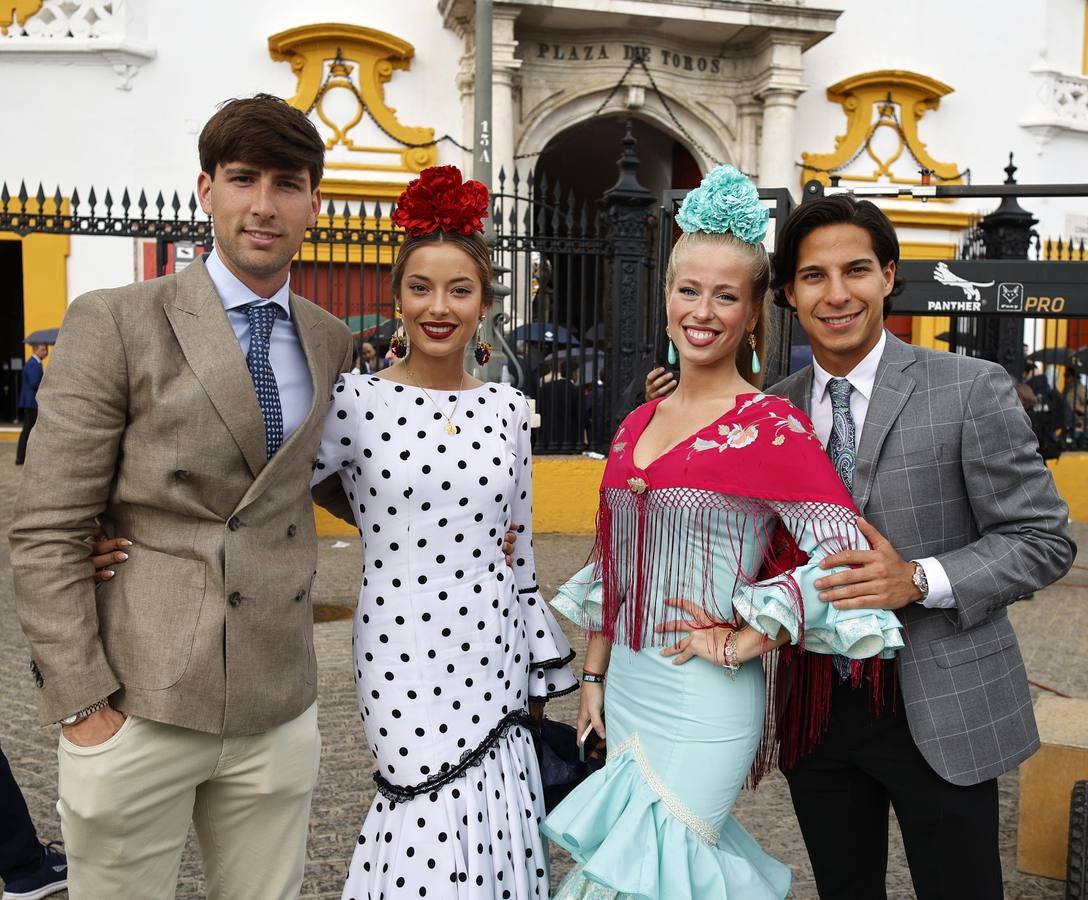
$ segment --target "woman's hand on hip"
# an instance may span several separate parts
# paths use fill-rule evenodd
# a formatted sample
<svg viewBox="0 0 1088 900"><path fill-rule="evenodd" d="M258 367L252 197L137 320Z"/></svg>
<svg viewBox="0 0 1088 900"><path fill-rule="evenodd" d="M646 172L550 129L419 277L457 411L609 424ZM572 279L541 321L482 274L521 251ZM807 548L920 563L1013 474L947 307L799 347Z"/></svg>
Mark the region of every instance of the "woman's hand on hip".
<svg viewBox="0 0 1088 900"><path fill-rule="evenodd" d="M686 636L675 643L662 649L661 655L674 657L672 661L674 665L684 664L696 655L718 665L723 665L725 661L725 642L729 635L736 630L733 626L715 620L701 607L688 600L677 598L665 599L665 604L675 608L687 617L668 620L657 626L656 631L664 633L689 632Z"/></svg>

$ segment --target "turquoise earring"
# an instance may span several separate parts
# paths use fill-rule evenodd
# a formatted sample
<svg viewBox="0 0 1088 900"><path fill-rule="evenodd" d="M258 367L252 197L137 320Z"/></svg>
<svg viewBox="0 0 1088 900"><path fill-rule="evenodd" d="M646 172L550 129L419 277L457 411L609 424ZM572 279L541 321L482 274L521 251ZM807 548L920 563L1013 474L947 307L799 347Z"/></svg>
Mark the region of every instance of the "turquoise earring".
<svg viewBox="0 0 1088 900"><path fill-rule="evenodd" d="M669 365L678 365L678 353L675 346L670 338L668 341L667 360Z"/></svg>
<svg viewBox="0 0 1088 900"><path fill-rule="evenodd" d="M748 342L752 352L751 370L753 375L761 373L761 366L758 354L756 348L756 339L754 333L749 333L748 338Z"/></svg>

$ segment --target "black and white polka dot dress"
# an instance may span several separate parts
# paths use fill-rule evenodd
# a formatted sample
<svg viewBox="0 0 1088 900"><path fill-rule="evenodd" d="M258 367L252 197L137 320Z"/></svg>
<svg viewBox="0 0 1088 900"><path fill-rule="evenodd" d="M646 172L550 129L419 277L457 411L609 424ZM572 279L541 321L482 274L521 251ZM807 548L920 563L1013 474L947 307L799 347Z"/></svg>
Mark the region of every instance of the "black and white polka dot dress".
<svg viewBox="0 0 1088 900"><path fill-rule="evenodd" d="M567 665L574 654L538 593L531 541L531 460L528 407L522 395L508 386L489 384L460 392L426 391L367 375L343 375L335 387L315 473L315 483L339 471L363 538L365 565L354 630L355 677L364 730L377 762L378 793L362 826L342 896L356 900L548 898L546 847L537 827L544 814L538 766L527 722L527 699L567 693L577 685ZM500 543L510 522L521 526L513 567L506 565ZM461 431L451 436L438 406Z"/></svg>

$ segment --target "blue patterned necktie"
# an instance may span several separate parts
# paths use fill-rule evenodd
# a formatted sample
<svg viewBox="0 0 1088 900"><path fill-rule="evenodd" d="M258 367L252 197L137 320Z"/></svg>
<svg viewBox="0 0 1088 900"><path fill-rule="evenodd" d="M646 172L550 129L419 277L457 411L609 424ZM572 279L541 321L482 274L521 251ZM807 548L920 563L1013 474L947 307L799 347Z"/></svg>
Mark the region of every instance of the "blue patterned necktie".
<svg viewBox="0 0 1088 900"><path fill-rule="evenodd" d="M275 320L283 314L278 304L269 303L264 305L249 304L246 308L250 329L250 344L246 362L251 374L265 426L267 458L271 458L283 442L283 418L278 386L269 358L270 339Z"/></svg>
<svg viewBox="0 0 1088 900"><path fill-rule="evenodd" d="M845 378L833 378L827 384L832 403L832 428L827 447L827 451L838 474L848 490L852 492L856 462L855 423L851 412L850 401L853 385Z"/></svg>
<svg viewBox="0 0 1088 900"><path fill-rule="evenodd" d="M852 491L856 462L855 424L850 407L850 399L853 389L852 384L845 378L832 378L827 384L832 403L832 427L827 447L828 454L838 474L848 491ZM848 658L835 654L831 660L841 680L846 682L851 676L851 663Z"/></svg>

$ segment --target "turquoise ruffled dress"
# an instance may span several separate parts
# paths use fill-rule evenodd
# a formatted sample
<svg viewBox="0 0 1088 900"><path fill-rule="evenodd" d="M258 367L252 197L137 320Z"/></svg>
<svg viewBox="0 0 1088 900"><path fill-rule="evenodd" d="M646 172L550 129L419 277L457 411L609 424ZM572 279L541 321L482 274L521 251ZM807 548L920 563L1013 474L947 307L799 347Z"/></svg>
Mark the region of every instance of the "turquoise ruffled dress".
<svg viewBox="0 0 1088 900"><path fill-rule="evenodd" d="M782 900L792 884L790 869L767 855L729 813L751 769L763 732L767 688L761 661L748 661L732 679L721 667L697 657L679 666L660 654L661 644L631 650L618 635L612 650L605 694L607 766L579 785L541 826L547 836L570 852L576 863L552 900ZM791 572L803 600L803 623L780 577L744 584L726 553L690 554L687 583L729 585L733 597L714 601L722 620L731 619L734 609L755 628L773 637L784 626L795 644L803 636L808 651L838 653L851 658L893 655L902 644L897 617L886 611L841 611L818 600L810 582L829 572L818 568L828 531L818 519L800 519L789 528L800 549L809 555L809 561ZM552 603L557 611L589 631L601 629L601 581L593 581L594 565L588 566L562 587ZM759 569L757 532L770 524L723 508L710 514L711 530L723 538L722 545L738 548L742 570ZM672 520L673 529L704 541L708 514L704 508Z"/></svg>

